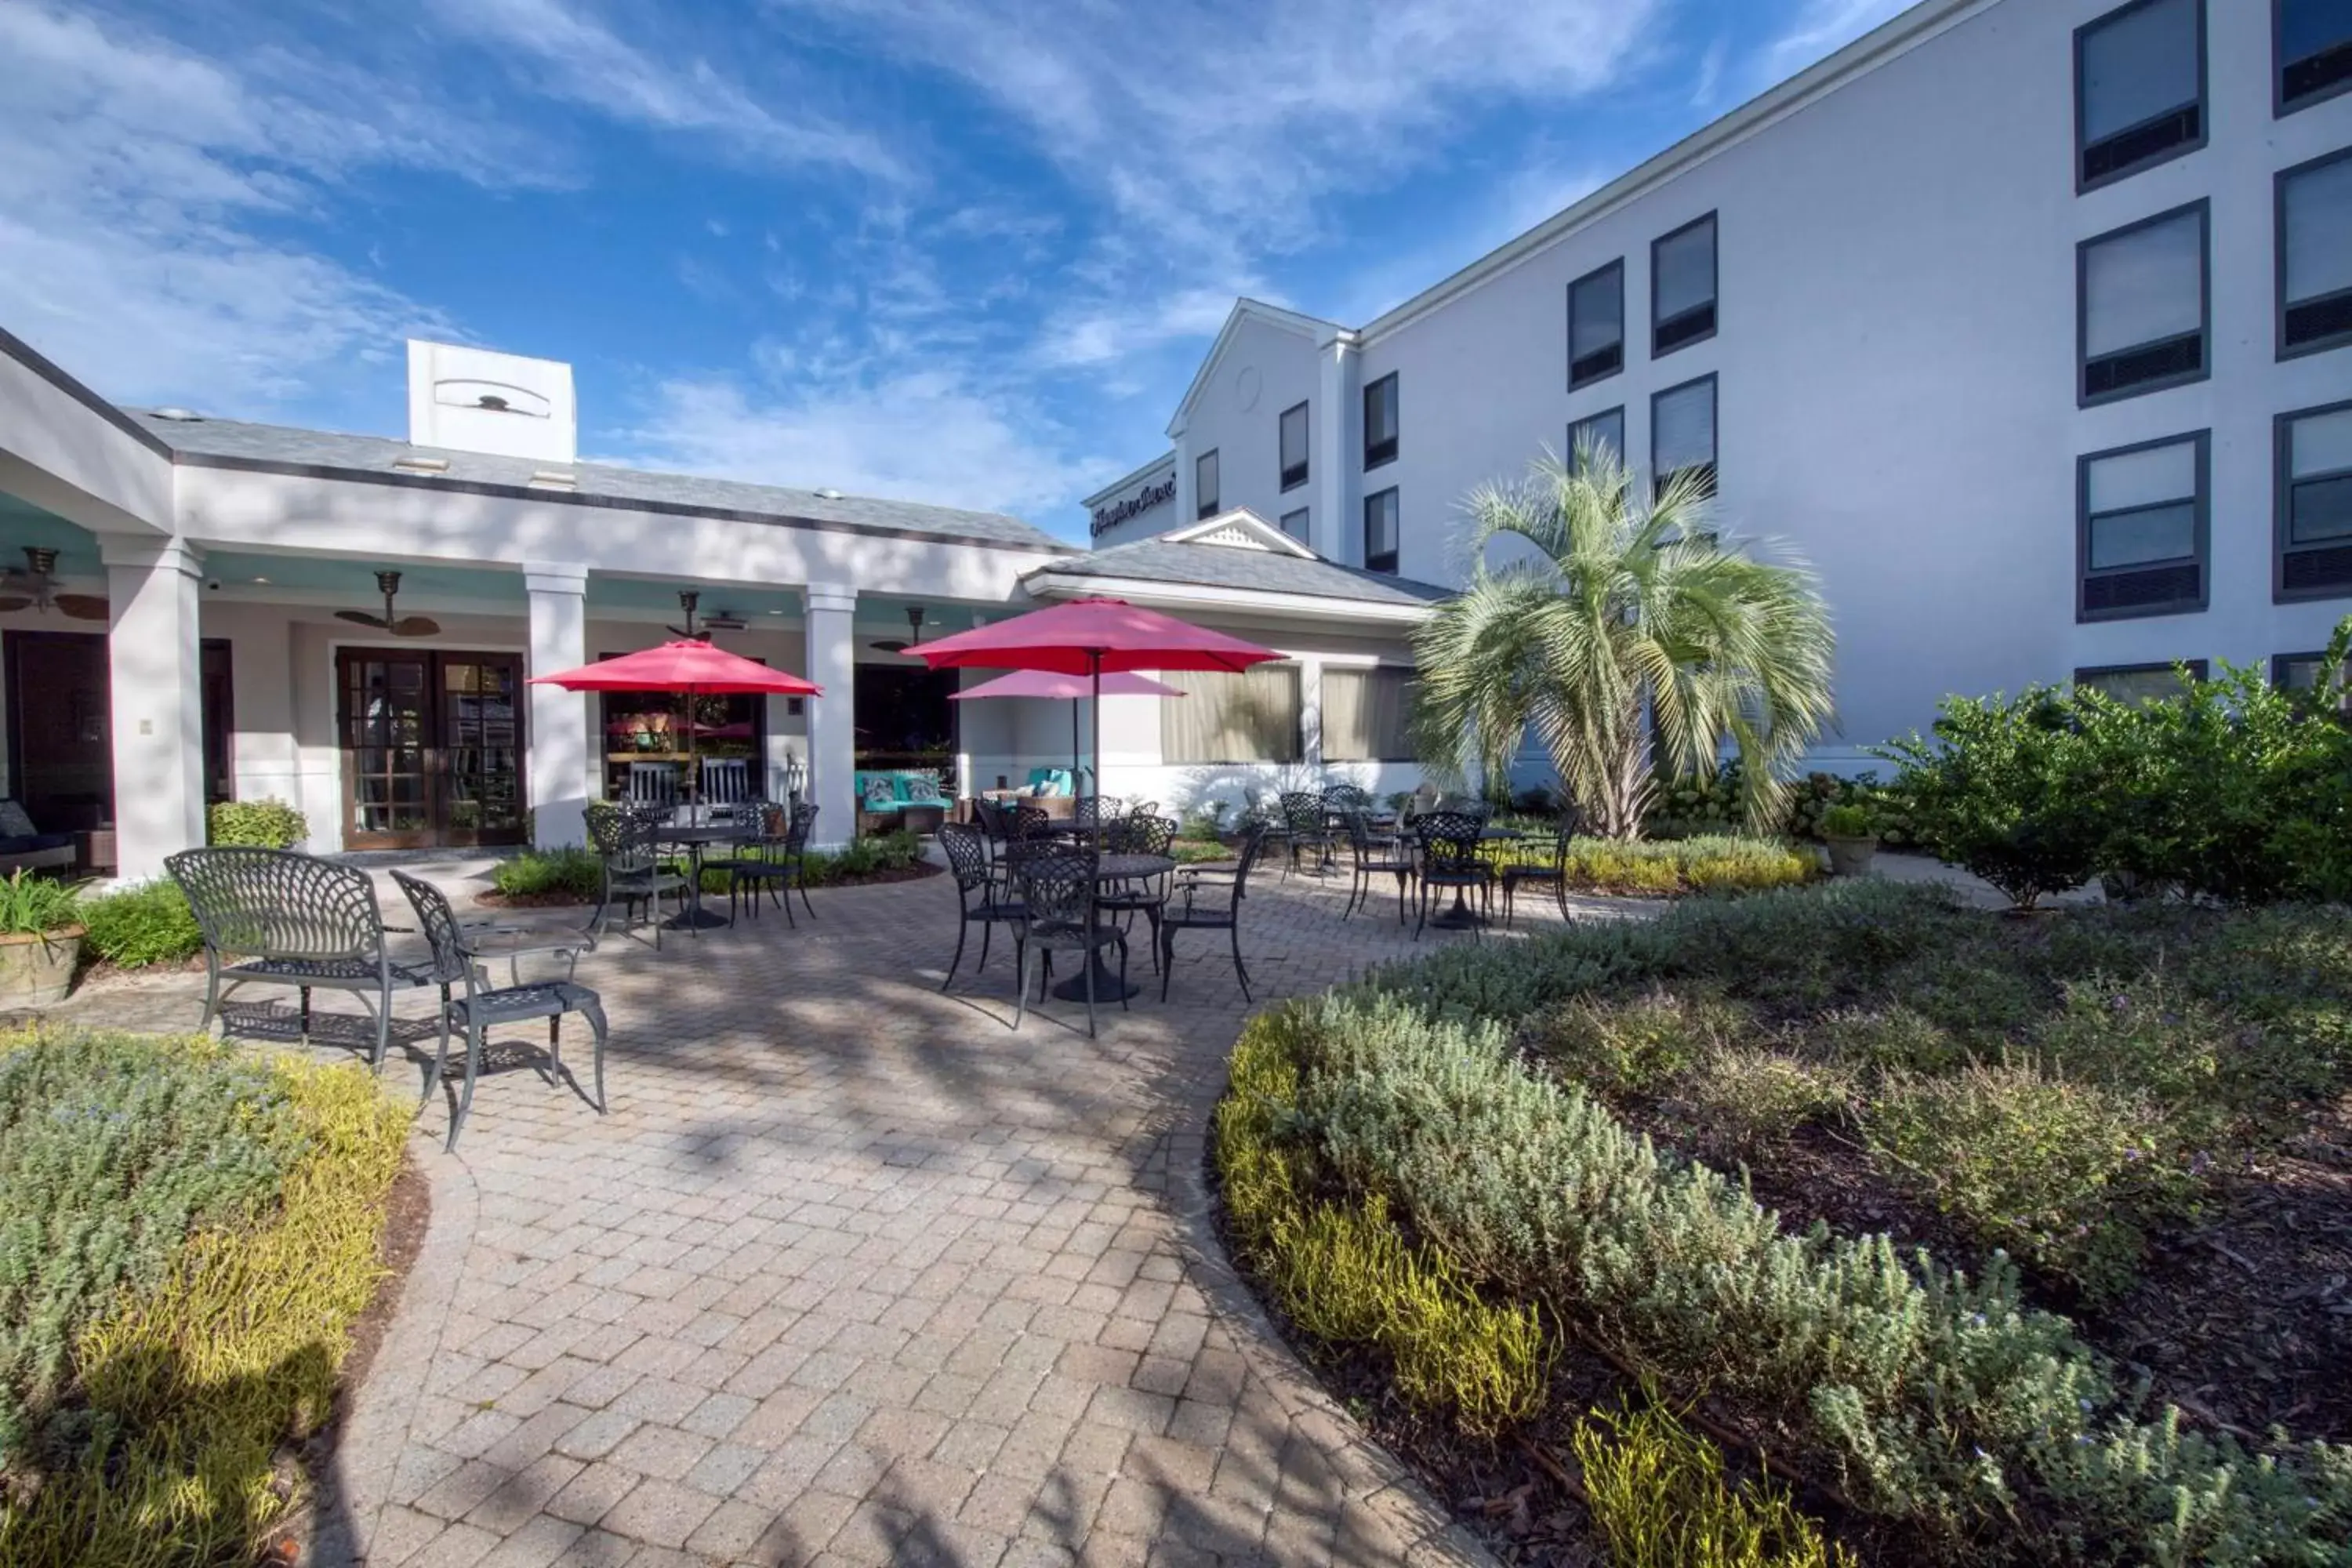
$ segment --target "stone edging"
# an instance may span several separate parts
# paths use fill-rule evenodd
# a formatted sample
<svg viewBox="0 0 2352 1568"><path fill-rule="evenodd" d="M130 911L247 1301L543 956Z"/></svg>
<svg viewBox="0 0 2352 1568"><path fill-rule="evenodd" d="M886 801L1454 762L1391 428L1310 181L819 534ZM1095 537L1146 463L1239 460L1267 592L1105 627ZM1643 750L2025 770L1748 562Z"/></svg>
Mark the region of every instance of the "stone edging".
<svg viewBox="0 0 2352 1568"><path fill-rule="evenodd" d="M400 1299L364 1383L353 1393L351 1413L318 1498L319 1530L309 1559L319 1565L363 1562L436 1357L478 1221L479 1191L471 1171L461 1159L444 1152L438 1139L412 1134L411 1147L430 1190L427 1234L401 1287Z"/></svg>
<svg viewBox="0 0 2352 1568"><path fill-rule="evenodd" d="M1415 1563L1445 1563L1456 1568L1499 1568L1483 1543L1428 1492L1414 1474L1371 1438L1296 1356L1228 1256L1215 1221L1206 1173L1211 1119L1227 1084L1221 1071L1213 1094L1184 1106L1180 1123L1168 1133L1168 1203L1192 1282L1230 1329L1239 1352L1299 1431L1326 1450L1348 1495L1380 1516L1409 1547Z"/></svg>

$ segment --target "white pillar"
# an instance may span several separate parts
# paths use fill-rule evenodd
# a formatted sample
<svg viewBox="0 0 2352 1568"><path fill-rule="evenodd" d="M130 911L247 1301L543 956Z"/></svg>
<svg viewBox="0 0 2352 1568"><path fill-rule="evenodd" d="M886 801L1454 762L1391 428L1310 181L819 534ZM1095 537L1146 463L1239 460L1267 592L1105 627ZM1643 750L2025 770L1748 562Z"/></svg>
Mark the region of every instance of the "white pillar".
<svg viewBox="0 0 2352 1568"><path fill-rule="evenodd" d="M824 696L809 699L808 741L812 782L810 797L819 809L813 842L819 847L839 847L856 836L855 752L855 588L844 585L811 584L806 589L807 677L823 689Z"/></svg>
<svg viewBox="0 0 2352 1568"><path fill-rule="evenodd" d="M551 686L530 685L527 780L535 843L541 849L586 843L584 805L600 795L601 757L590 745L589 694ZM584 604L588 568L573 563L534 563L524 567L529 609L530 677L576 668L587 662Z"/></svg>
<svg viewBox="0 0 2352 1568"><path fill-rule="evenodd" d="M108 571L112 767L118 874L128 882L162 877L166 856L206 842L204 793L200 638L201 559L195 549L177 538L125 537L100 535L101 556ZM327 826L313 823L314 843Z"/></svg>
<svg viewBox="0 0 2352 1568"><path fill-rule="evenodd" d="M1307 544L1323 558L1345 563L1360 558L1360 524L1351 523L1350 479L1358 470L1361 454L1349 438L1357 427L1359 392L1358 352L1352 343L1336 339L1318 347L1318 386L1312 432L1313 486Z"/></svg>

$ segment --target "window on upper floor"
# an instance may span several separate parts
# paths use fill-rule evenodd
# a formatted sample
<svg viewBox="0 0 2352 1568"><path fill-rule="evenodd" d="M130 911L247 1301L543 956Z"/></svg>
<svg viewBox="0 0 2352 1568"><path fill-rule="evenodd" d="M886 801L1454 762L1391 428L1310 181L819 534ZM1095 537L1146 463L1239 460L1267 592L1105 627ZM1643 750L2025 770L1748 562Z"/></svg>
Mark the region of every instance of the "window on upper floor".
<svg viewBox="0 0 2352 1568"><path fill-rule="evenodd" d="M2095 690L2124 703L2143 703L2177 699L2186 694L2179 668L2170 663L2077 668L2073 675L2075 687ZM2200 682L2207 679L2208 668L2204 659L2184 661L2189 679Z"/></svg>
<svg viewBox="0 0 2352 1568"><path fill-rule="evenodd" d="M1717 326L1717 219L1711 213L1654 241L1652 247L1652 279L1654 333L1653 356L1661 356L1714 336Z"/></svg>
<svg viewBox="0 0 2352 1568"><path fill-rule="evenodd" d="M1571 391L1619 373L1624 365L1623 264L1621 258L1591 272L1568 285L1568 313L1569 387Z"/></svg>
<svg viewBox="0 0 2352 1568"><path fill-rule="evenodd" d="M2344 0L2273 0L2275 67L2275 112L2283 115L2352 89L2352 5Z"/></svg>
<svg viewBox="0 0 2352 1568"><path fill-rule="evenodd" d="M1622 466L1624 460L1624 412L1622 405L1587 416L1570 425L1567 433L1567 462L1572 473L1584 471L1588 456L1606 451Z"/></svg>
<svg viewBox="0 0 2352 1568"><path fill-rule="evenodd" d="M2280 416L2276 420L2275 532L2279 556L2274 584L2276 598L2292 599L2352 595L2352 402Z"/></svg>
<svg viewBox="0 0 2352 1568"><path fill-rule="evenodd" d="M2088 190L2202 147L2206 137L2203 0L2136 0L2079 28L2075 35L2078 189Z"/></svg>
<svg viewBox="0 0 2352 1568"><path fill-rule="evenodd" d="M2201 201L2082 243L2078 248L2079 354L2078 400L2085 406L2202 379L2208 374L2208 205Z"/></svg>
<svg viewBox="0 0 2352 1568"><path fill-rule="evenodd" d="M2207 601L2206 565L2209 501L2209 437L2202 432L2082 457L2078 461L2078 619L2085 621L2175 614L2204 609Z"/></svg>
<svg viewBox="0 0 2352 1568"><path fill-rule="evenodd" d="M1220 511L1220 468L1218 450L1212 449L1196 458L1196 519L1208 519Z"/></svg>
<svg viewBox="0 0 2352 1568"><path fill-rule="evenodd" d="M1303 543L1308 542L1309 529L1309 509L1300 508L1283 514L1279 520L1279 527L1284 533Z"/></svg>
<svg viewBox="0 0 2352 1568"><path fill-rule="evenodd" d="M2283 172L2277 177L2277 290L2279 302L2278 353L2281 359L2352 344L2352 150L2346 150Z"/></svg>
<svg viewBox="0 0 2352 1568"><path fill-rule="evenodd" d="M1369 469L1393 460L1398 456L1400 416L1398 374L1393 372L1367 385L1363 391L1364 467Z"/></svg>
<svg viewBox="0 0 2352 1568"><path fill-rule="evenodd" d="M1669 484L1687 472L1698 479L1705 495L1717 493L1717 378L1709 375L1656 394L1652 400L1652 468L1654 493L1662 493Z"/></svg>
<svg viewBox="0 0 2352 1568"><path fill-rule="evenodd" d="M1392 487L1364 498L1364 565L1368 570L1393 574L1398 571L1400 527L1399 490Z"/></svg>
<svg viewBox="0 0 2352 1568"><path fill-rule="evenodd" d="M1303 401L1281 413L1278 421L1278 439L1281 489L1287 490L1307 483L1309 474L1308 404Z"/></svg>

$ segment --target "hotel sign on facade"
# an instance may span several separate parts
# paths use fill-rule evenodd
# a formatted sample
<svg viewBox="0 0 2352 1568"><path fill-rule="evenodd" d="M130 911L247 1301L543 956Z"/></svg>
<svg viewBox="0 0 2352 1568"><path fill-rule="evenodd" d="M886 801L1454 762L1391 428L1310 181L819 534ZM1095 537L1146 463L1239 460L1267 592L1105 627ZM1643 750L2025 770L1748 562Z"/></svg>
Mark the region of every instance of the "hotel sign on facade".
<svg viewBox="0 0 2352 1568"><path fill-rule="evenodd" d="M1174 502L1177 485L1171 464L1155 464L1123 483L1091 499L1090 506L1090 535L1097 541L1114 531L1139 538L1155 531L1151 525L1162 520L1155 518L1131 530L1127 526Z"/></svg>

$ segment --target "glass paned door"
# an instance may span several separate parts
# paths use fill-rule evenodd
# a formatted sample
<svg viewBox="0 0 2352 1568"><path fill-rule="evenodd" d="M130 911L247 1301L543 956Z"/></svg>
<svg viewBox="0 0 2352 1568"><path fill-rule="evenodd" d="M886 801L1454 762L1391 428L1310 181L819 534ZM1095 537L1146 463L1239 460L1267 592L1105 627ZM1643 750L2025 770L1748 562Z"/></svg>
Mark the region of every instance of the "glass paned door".
<svg viewBox="0 0 2352 1568"><path fill-rule="evenodd" d="M520 661L519 656L349 647L339 654L340 717L347 796L346 847L354 849L420 847L518 842L523 836L522 742L519 715Z"/></svg>

